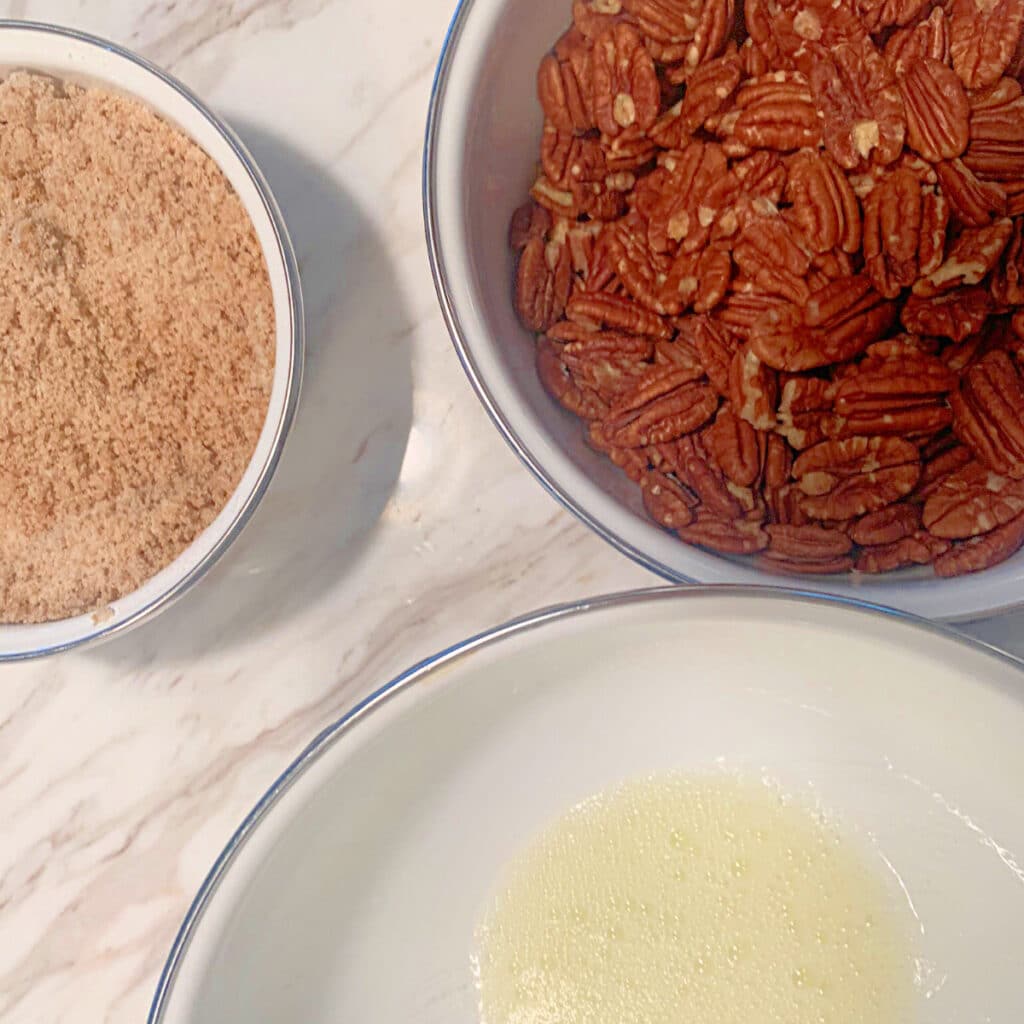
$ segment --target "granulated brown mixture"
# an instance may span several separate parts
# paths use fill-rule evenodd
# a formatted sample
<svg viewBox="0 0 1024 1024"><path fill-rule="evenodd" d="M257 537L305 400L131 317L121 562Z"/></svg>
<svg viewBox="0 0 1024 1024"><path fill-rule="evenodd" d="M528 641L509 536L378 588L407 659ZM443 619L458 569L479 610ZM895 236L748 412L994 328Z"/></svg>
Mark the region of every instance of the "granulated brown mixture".
<svg viewBox="0 0 1024 1024"><path fill-rule="evenodd" d="M213 520L239 482L257 441L268 406L274 358L274 319L268 274L251 221L228 182L210 158L185 136L132 99L17 72L0 86L0 622L39 622L82 613L126 594L173 560Z"/></svg>

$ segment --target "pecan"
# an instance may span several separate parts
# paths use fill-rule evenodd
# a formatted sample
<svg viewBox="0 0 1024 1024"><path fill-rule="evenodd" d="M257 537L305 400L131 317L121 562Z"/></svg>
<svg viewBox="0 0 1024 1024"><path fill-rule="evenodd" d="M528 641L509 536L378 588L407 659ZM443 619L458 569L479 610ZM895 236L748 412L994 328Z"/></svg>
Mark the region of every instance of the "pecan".
<svg viewBox="0 0 1024 1024"><path fill-rule="evenodd" d="M593 127L594 123L591 101L592 87L592 63L589 43L581 34L569 32L561 40L556 53L543 58L538 72L537 89L539 98L547 118L560 129L581 134Z"/></svg>
<svg viewBox="0 0 1024 1024"><path fill-rule="evenodd" d="M938 577L953 577L985 570L1003 562L1018 552L1024 544L1024 514L986 535L952 547L950 551L935 560L934 571Z"/></svg>
<svg viewBox="0 0 1024 1024"><path fill-rule="evenodd" d="M853 567L859 572L875 574L888 572L914 565L928 565L950 550L950 543L923 531L917 531L913 535L885 544L865 548L857 556Z"/></svg>
<svg viewBox="0 0 1024 1024"><path fill-rule="evenodd" d="M778 376L771 367L764 365L750 347L746 346L735 353L730 369L729 392L733 408L740 417L759 430L771 429L776 424L776 406L778 395Z"/></svg>
<svg viewBox="0 0 1024 1024"><path fill-rule="evenodd" d="M657 117L660 104L660 88L653 62L637 32L627 24L616 24L602 33L593 44L593 100L594 120L603 133L612 138L635 125L646 131L652 126Z"/></svg>
<svg viewBox="0 0 1024 1024"><path fill-rule="evenodd" d="M757 323L770 312L783 310L787 305L786 301L779 296L765 293L757 288L753 283L741 278L734 280L732 292L728 295L723 305L716 313L717 320L732 333L743 339L748 339Z"/></svg>
<svg viewBox="0 0 1024 1024"><path fill-rule="evenodd" d="M814 252L822 253L839 247L846 253L855 253L861 246L861 217L857 198L842 171L828 154L819 155L811 150L803 150L791 159L785 193L787 201L792 204L793 215L803 237Z"/></svg>
<svg viewBox="0 0 1024 1024"><path fill-rule="evenodd" d="M776 486L765 486L764 494L767 505L769 521L777 524L798 526L810 524L810 519L804 512L801 505L804 495L796 484L783 484Z"/></svg>
<svg viewBox="0 0 1024 1024"><path fill-rule="evenodd" d="M838 432L838 422L833 412L836 385L820 378L795 376L785 381L782 388L776 430L794 448L799 451L812 447Z"/></svg>
<svg viewBox="0 0 1024 1024"><path fill-rule="evenodd" d="M795 575L832 575L848 572L853 568L854 560L850 555L827 557L820 559L799 559L778 555L769 552L756 561L760 565L769 571Z"/></svg>
<svg viewBox="0 0 1024 1024"><path fill-rule="evenodd" d="M744 208L739 235L732 247L732 257L743 273L765 292L776 294L795 303L806 302L810 293L805 279L810 265L810 251L798 229L781 215L776 207L765 199L756 199Z"/></svg>
<svg viewBox="0 0 1024 1024"><path fill-rule="evenodd" d="M992 308L992 297L984 287L958 289L928 298L912 295L907 300L901 311L901 321L905 329L911 333L946 338L959 342L981 329Z"/></svg>
<svg viewBox="0 0 1024 1024"><path fill-rule="evenodd" d="M515 253L521 253L528 243L535 238L545 239L552 226L552 218L548 211L531 200L519 207L514 213L510 223L509 234L509 246Z"/></svg>
<svg viewBox="0 0 1024 1024"><path fill-rule="evenodd" d="M602 182L609 173L601 145L592 139L578 137L570 131L560 128L550 121L546 120L541 143L541 163L545 176L552 185L559 189L570 190L574 184Z"/></svg>
<svg viewBox="0 0 1024 1024"><path fill-rule="evenodd" d="M723 471L716 462L706 446L702 437L691 436L680 438L668 461L676 477L696 495L704 511L725 519L737 519L742 517L743 506L733 493Z"/></svg>
<svg viewBox="0 0 1024 1024"><path fill-rule="evenodd" d="M954 438L952 447L931 454L926 449L921 453L924 460L922 475L918 485L908 498L909 502L924 503L949 478L974 460L973 452L965 445L956 443Z"/></svg>
<svg viewBox="0 0 1024 1024"><path fill-rule="evenodd" d="M991 291L996 302L1002 306L1024 305L1024 221L1018 219L1013 222L1013 230L1000 262L993 275L991 283Z"/></svg>
<svg viewBox="0 0 1024 1024"><path fill-rule="evenodd" d="M787 178L787 170L781 158L774 152L761 150L742 160L735 163L732 170L742 189L743 195L752 200L764 199L777 205L783 196ZM726 234L733 233L727 230Z"/></svg>
<svg viewBox="0 0 1024 1024"><path fill-rule="evenodd" d="M735 92L740 82L740 65L735 57L727 56L716 59L698 67L688 78L684 97L661 116L649 133L659 146L668 149L682 148L690 140L690 136L710 117L723 108Z"/></svg>
<svg viewBox="0 0 1024 1024"><path fill-rule="evenodd" d="M635 483L639 483L649 468L649 461L646 450L619 448L610 444L603 423L599 421L592 421L589 426L585 440L591 448L606 455L613 464L619 468Z"/></svg>
<svg viewBox="0 0 1024 1024"><path fill-rule="evenodd" d="M658 316L644 309L631 300L624 297L602 293L588 293L578 292L569 298L565 308L566 315L575 322L594 328L605 327L633 334L642 334L657 338L670 338L673 332L669 325Z"/></svg>
<svg viewBox="0 0 1024 1024"><path fill-rule="evenodd" d="M1024 0L952 0L949 7L950 27L950 54L954 68L967 88L978 89L993 84L1002 76L1015 52L1024 22Z"/></svg>
<svg viewBox="0 0 1024 1024"><path fill-rule="evenodd" d="M753 554L764 549L768 543L768 535L759 524L743 520L729 521L702 511L696 515L692 524L677 530L679 537L689 543L724 554L743 555Z"/></svg>
<svg viewBox="0 0 1024 1024"><path fill-rule="evenodd" d="M584 419L599 419L607 413L607 406L597 393L591 389L576 383L561 357L560 347L544 337L538 339L536 350L536 362L538 375L546 391L567 410Z"/></svg>
<svg viewBox="0 0 1024 1024"><path fill-rule="evenodd" d="M995 182L981 182L960 158L934 165L943 193L948 200L953 211L963 223L972 226L983 226L1004 215L1007 208L1007 197L1005 191Z"/></svg>
<svg viewBox="0 0 1024 1024"><path fill-rule="evenodd" d="M697 350L691 339L679 335L671 341L659 340L654 345L654 363L661 365L669 365L679 368L684 368L692 375L692 379L697 380L704 376L704 370Z"/></svg>
<svg viewBox="0 0 1024 1024"><path fill-rule="evenodd" d="M903 147L906 125L902 98L892 71L869 40L860 45L844 41L827 51L817 53L810 79L811 90L818 108L824 115L823 134L825 145L841 166L852 170L869 160L882 166L895 160Z"/></svg>
<svg viewBox="0 0 1024 1024"><path fill-rule="evenodd" d="M900 168L894 171L869 193L864 204L864 223L863 246L866 270L879 294L890 299L898 296L902 288L912 285L918 277L918 254L922 223L922 196L920 184L911 172Z"/></svg>
<svg viewBox="0 0 1024 1024"><path fill-rule="evenodd" d="M857 0L856 7L864 26L872 33L877 33L886 28L904 26L914 23L928 8L931 0Z"/></svg>
<svg viewBox="0 0 1024 1024"><path fill-rule="evenodd" d="M1024 100L1017 87L1016 91L997 88L999 102L991 102L981 107L975 106L970 121L970 143L963 157L964 164L981 179L1005 182L1017 182L1024 178Z"/></svg>
<svg viewBox="0 0 1024 1024"><path fill-rule="evenodd" d="M856 544L868 547L894 544L914 535L921 528L921 513L918 507L903 503L899 503L866 515L856 521L850 529L850 537Z"/></svg>
<svg viewBox="0 0 1024 1024"><path fill-rule="evenodd" d="M721 396L729 397L729 375L733 357L738 347L736 341L713 321L705 316L683 318L679 323L680 336L689 339L694 346L706 374L712 384Z"/></svg>
<svg viewBox="0 0 1024 1024"><path fill-rule="evenodd" d="M648 235L650 247L656 252L668 252L680 247L687 252L694 252L704 247L711 233L712 227L731 185L725 154L720 146L697 141L690 144L683 150L666 158L664 169L668 175L662 179L658 196L647 200L649 227Z"/></svg>
<svg viewBox="0 0 1024 1024"><path fill-rule="evenodd" d="M977 462L973 462L941 482L925 502L923 510L923 524L930 533L946 539L964 539L985 534L1003 525L1024 512L1024 483L996 473Z"/></svg>
<svg viewBox="0 0 1024 1024"><path fill-rule="evenodd" d="M545 330L562 316L570 293L573 277L569 251L565 245L545 242L544 238L535 235L526 244L520 256L517 270L515 300L517 312L523 325L532 331L540 332Z"/></svg>
<svg viewBox="0 0 1024 1024"><path fill-rule="evenodd" d="M800 455L794 464L793 475L806 496L802 504L804 511L813 518L821 520L837 520L861 516L889 505L910 493L918 482L921 470L918 449L907 441L891 437L855 437L850 439L825 441Z"/></svg>
<svg viewBox="0 0 1024 1024"><path fill-rule="evenodd" d="M622 0L624 8L637 24L645 36L659 44L665 62L681 59L685 56L687 46L691 43L700 24L702 4L693 0Z"/></svg>
<svg viewBox="0 0 1024 1024"><path fill-rule="evenodd" d="M885 334L894 319L895 307L881 299L865 275L834 281L813 293L804 308L794 305L768 311L755 323L750 335L751 350L767 365L792 372L805 370L851 359Z"/></svg>
<svg viewBox="0 0 1024 1024"><path fill-rule="evenodd" d="M573 21L577 30L589 39L593 39L622 20L622 5L621 0L573 0Z"/></svg>
<svg viewBox="0 0 1024 1024"><path fill-rule="evenodd" d="M766 526L769 539L768 553L790 559L820 561L849 554L852 548L852 542L846 534L838 530L815 525L798 526L779 524Z"/></svg>
<svg viewBox="0 0 1024 1024"><path fill-rule="evenodd" d="M607 435L613 446L632 448L671 441L699 428L714 414L718 404L718 397L707 383L693 381L689 370L673 367L656 366L640 379L634 389L613 403L606 421Z"/></svg>
<svg viewBox="0 0 1024 1024"><path fill-rule="evenodd" d="M959 391L950 398L954 419L954 428L959 438L973 450L984 463L997 472L1018 479L1024 478L1024 382L1019 365L1005 352L997 350L988 354L964 374Z"/></svg>
<svg viewBox="0 0 1024 1024"><path fill-rule="evenodd" d="M913 289L915 295L928 297L963 286L977 285L998 262L1010 238L1013 228L1013 222L1004 218L982 227L964 229L948 252L945 261L932 273L916 282Z"/></svg>
<svg viewBox="0 0 1024 1024"><path fill-rule="evenodd" d="M640 484L644 506L650 516L663 527L672 530L687 526L693 521L694 515L693 510L699 503L698 499L675 479L657 470L647 470L640 479Z"/></svg>
<svg viewBox="0 0 1024 1024"><path fill-rule="evenodd" d="M905 436L932 435L950 426L953 417L944 397L958 386L956 377L940 359L924 355L866 359L855 373L843 378L836 386L835 409L841 420L840 436L863 435L890 435Z"/></svg>
<svg viewBox="0 0 1024 1024"><path fill-rule="evenodd" d="M948 65L949 60L949 43L948 20L942 7L936 6L927 19L915 25L899 29L891 35L885 46L884 57L897 76L901 76L921 58L928 57Z"/></svg>
<svg viewBox="0 0 1024 1024"><path fill-rule="evenodd" d="M734 413L727 403L719 411L713 423L704 431L703 440L714 460L729 480L742 487L751 487L761 473L761 447L758 433L752 425Z"/></svg>
<svg viewBox="0 0 1024 1024"><path fill-rule="evenodd" d="M954 159L963 153L968 144L971 110L964 90L956 73L946 65L930 57L922 57L906 70L899 83L905 109L907 125L906 144L930 162Z"/></svg>
<svg viewBox="0 0 1024 1024"><path fill-rule="evenodd" d="M587 338L565 343L560 357L577 382L588 387L608 402L631 387L636 379L648 371L650 362L654 355L654 344L650 338L614 332L598 332Z"/></svg>
<svg viewBox="0 0 1024 1024"><path fill-rule="evenodd" d="M719 132L732 138L741 146L751 149L764 149L786 151L818 146L821 140L821 126L806 77L796 72L775 72L744 82L735 98L735 116L722 122Z"/></svg>

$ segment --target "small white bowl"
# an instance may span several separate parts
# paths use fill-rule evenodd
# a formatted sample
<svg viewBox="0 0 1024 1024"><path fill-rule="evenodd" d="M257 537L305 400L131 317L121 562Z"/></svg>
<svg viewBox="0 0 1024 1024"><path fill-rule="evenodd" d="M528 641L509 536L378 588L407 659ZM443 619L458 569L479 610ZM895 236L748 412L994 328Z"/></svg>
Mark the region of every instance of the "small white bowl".
<svg viewBox="0 0 1024 1024"><path fill-rule="evenodd" d="M936 626L875 609L766 589L664 588L546 610L458 645L401 675L315 739L254 807L215 862L181 926L158 983L148 1024L480 1024L471 966L475 926L503 867L538 831L574 804L623 780L669 771L767 776L795 796L818 804L851 832L920 926L912 940L918 971L913 1019L923 1024L1021 1019L1020 950L1024 941L1023 830L1018 781L1024 771L1022 665Z"/></svg>
<svg viewBox="0 0 1024 1024"><path fill-rule="evenodd" d="M490 416L527 467L558 500L616 548L663 577L675 582L793 584L794 580L760 569L746 560L722 557L686 544L651 521L643 509L639 489L618 469L584 443L582 423L545 395L534 369L532 337L519 325L512 306L512 260L507 243L508 220L527 195L534 178L543 117L536 96L536 71L541 59L569 23L572 5L566 0L463 0L452 23L439 65L429 115L424 166L424 198L427 238L439 299L454 342L467 373ZM1006 563L977 575L948 580L934 578L929 571L910 571L877 578L854 574L832 577L803 577L801 584L818 591L871 601L941 620L971 620L1024 604L1024 556L1023 552Z"/></svg>
<svg viewBox="0 0 1024 1024"><path fill-rule="evenodd" d="M0 662L30 658L57 652L117 634L162 610L200 578L235 540L263 496L276 466L297 405L301 381L304 332L300 283L295 257L281 214L264 178L235 134L180 82L138 56L104 40L56 26L16 21L0 21L0 77L19 69L35 71L83 85L95 85L135 97L192 138L216 162L238 194L253 223L267 264L274 303L276 335L274 376L266 418L254 452L238 486L215 520L171 563L136 590L100 610L72 618L33 625L0 624Z"/></svg>

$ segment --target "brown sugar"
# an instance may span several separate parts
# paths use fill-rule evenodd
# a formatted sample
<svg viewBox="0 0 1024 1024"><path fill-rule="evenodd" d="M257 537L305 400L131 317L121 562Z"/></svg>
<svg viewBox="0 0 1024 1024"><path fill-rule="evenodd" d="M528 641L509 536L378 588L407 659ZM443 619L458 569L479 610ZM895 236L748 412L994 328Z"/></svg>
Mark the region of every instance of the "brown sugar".
<svg viewBox="0 0 1024 1024"><path fill-rule="evenodd" d="M212 160L186 136L132 98L16 72L0 83L0 508L0 622L17 623L48 621L89 611L129 593L178 556L215 517L237 486L255 447L268 407L274 360L274 317L268 273L251 221L233 189Z"/></svg>

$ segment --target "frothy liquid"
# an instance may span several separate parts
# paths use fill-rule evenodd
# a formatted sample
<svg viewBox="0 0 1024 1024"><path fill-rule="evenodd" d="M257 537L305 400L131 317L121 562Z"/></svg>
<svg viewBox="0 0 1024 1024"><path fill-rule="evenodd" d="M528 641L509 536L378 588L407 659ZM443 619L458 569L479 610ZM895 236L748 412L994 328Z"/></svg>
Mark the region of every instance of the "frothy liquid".
<svg viewBox="0 0 1024 1024"><path fill-rule="evenodd" d="M876 1024L902 1024L911 1018L913 971L905 913L883 880L833 829L803 807L788 803L770 787L723 779L692 779L670 776L630 784L580 805L545 833L512 864L480 928L478 960L482 1024Z"/></svg>

